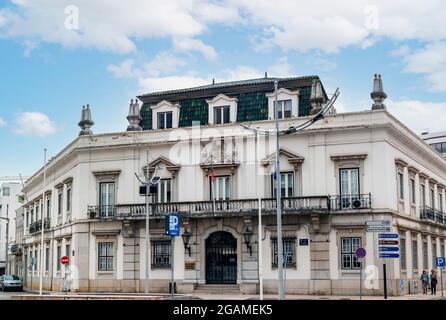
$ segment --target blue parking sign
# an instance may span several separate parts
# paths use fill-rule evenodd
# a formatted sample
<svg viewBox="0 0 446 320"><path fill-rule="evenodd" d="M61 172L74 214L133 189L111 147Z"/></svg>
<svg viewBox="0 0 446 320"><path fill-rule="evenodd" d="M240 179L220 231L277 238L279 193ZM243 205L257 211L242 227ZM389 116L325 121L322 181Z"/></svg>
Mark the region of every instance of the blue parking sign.
<svg viewBox="0 0 446 320"><path fill-rule="evenodd" d="M174 237L175 236L179 236L180 232L180 218L178 214L167 214L165 218L165 227L166 235Z"/></svg>
<svg viewBox="0 0 446 320"><path fill-rule="evenodd" d="M444 257L436 257L435 259L435 263L437 267L443 267L443 269L446 265L446 258Z"/></svg>

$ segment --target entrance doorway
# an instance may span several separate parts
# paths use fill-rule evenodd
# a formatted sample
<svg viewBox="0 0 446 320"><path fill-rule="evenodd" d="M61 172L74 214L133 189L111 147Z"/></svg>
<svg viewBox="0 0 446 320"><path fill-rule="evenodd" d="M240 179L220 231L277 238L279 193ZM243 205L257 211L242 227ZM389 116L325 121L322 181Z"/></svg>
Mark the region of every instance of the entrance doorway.
<svg viewBox="0 0 446 320"><path fill-rule="evenodd" d="M206 240L206 284L237 284L237 241L230 232L217 231L211 234Z"/></svg>

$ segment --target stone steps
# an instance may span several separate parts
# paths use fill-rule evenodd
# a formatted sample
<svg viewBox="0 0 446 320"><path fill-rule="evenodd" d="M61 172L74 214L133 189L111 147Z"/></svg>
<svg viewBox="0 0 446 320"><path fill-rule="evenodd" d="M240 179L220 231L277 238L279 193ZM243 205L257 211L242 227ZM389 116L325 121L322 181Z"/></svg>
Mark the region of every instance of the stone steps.
<svg viewBox="0 0 446 320"><path fill-rule="evenodd" d="M201 285L197 285L194 290L194 294L240 294L240 289L239 285L235 285L213 284L203 284Z"/></svg>

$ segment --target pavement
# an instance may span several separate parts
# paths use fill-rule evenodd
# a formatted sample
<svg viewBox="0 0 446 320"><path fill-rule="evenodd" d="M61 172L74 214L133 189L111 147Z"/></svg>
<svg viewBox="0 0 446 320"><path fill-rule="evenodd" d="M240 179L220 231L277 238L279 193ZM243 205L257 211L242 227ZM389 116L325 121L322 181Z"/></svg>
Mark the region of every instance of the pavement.
<svg viewBox="0 0 446 320"><path fill-rule="evenodd" d="M43 292L43 296L39 296L37 292L0 292L0 300L89 300L166 300L171 299L170 294L151 294L147 295L139 293L75 293L53 292ZM202 294L198 295L188 294L176 294L174 300L259 300L259 295L227 294ZM286 300L360 300L360 296L327 296L305 295L286 295ZM446 289L442 298L441 292L437 292L437 295L425 294L414 294L402 296L389 296L387 300L446 300ZM382 296L363 296L361 300L384 300ZM276 300L278 295L264 294L264 300Z"/></svg>

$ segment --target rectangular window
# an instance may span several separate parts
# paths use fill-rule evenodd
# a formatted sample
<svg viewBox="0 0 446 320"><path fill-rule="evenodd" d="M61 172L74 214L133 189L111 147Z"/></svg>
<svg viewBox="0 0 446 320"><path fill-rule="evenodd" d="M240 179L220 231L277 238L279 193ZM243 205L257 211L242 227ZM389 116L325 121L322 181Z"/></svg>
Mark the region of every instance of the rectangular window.
<svg viewBox="0 0 446 320"><path fill-rule="evenodd" d="M438 205L439 211L443 212L443 204L442 193L439 193L438 196Z"/></svg>
<svg viewBox="0 0 446 320"><path fill-rule="evenodd" d="M57 267L57 271L60 271L61 269L61 264L60 260L62 256L62 251L60 250L62 250L60 241L59 240L57 247L57 261L56 263Z"/></svg>
<svg viewBox="0 0 446 320"><path fill-rule="evenodd" d="M213 198L213 194L215 194L215 199L218 200L226 200L230 199L231 195L231 187L230 180L231 182L230 176L217 176L219 177L215 177L214 183L212 183L212 177L210 177L210 179L211 201Z"/></svg>
<svg viewBox="0 0 446 320"><path fill-rule="evenodd" d="M39 270L38 267L39 260L38 251L36 248L34 251L35 262L34 269L35 271Z"/></svg>
<svg viewBox="0 0 446 320"><path fill-rule="evenodd" d="M414 179L410 179L410 193L411 199L410 199L412 204L415 204L416 201L415 196L415 181Z"/></svg>
<svg viewBox="0 0 446 320"><path fill-rule="evenodd" d="M296 251L295 253L296 245L296 237L282 237L283 245L283 262L285 268L296 268ZM272 246L272 268L278 268L278 250L277 237L271 238Z"/></svg>
<svg viewBox="0 0 446 320"><path fill-rule="evenodd" d="M166 269L171 267L171 241L169 240L157 240L151 242L152 244L152 265L151 263L152 268Z"/></svg>
<svg viewBox="0 0 446 320"><path fill-rule="evenodd" d="M72 188L70 185L68 188L67 186L66 194L67 200L66 205L67 213L69 213L71 212L72 200Z"/></svg>
<svg viewBox="0 0 446 320"><path fill-rule="evenodd" d="M168 112L160 112L157 114L158 118L158 129L165 129L172 128L172 111Z"/></svg>
<svg viewBox="0 0 446 320"><path fill-rule="evenodd" d="M40 220L39 215L39 201L35 207L36 222L37 221L39 221Z"/></svg>
<svg viewBox="0 0 446 320"><path fill-rule="evenodd" d="M101 271L113 271L113 243L111 242L102 242L98 244L98 270Z"/></svg>
<svg viewBox="0 0 446 320"><path fill-rule="evenodd" d="M294 195L294 173L292 172L288 172L286 173L281 173L281 197L293 197ZM272 193L273 197L276 197L276 188L277 182L275 178L275 174L272 174L271 181L272 179L271 185L272 183Z"/></svg>
<svg viewBox="0 0 446 320"><path fill-rule="evenodd" d="M423 240L423 247L422 245L423 251L423 269L427 269L428 267L428 245L427 240Z"/></svg>
<svg viewBox="0 0 446 320"><path fill-rule="evenodd" d="M435 261L435 260L437 256L437 245L436 240L433 240L432 245L432 266L434 267L436 266Z"/></svg>
<svg viewBox="0 0 446 320"><path fill-rule="evenodd" d="M399 172L398 173L398 189L399 199L404 199L404 180L403 173Z"/></svg>
<svg viewBox="0 0 446 320"><path fill-rule="evenodd" d="M278 103L279 107L278 112L278 117L279 119L286 118L291 118L292 116L292 100L290 99L286 100L279 100ZM274 117L275 119L276 109L276 105L274 100Z"/></svg>
<svg viewBox="0 0 446 320"><path fill-rule="evenodd" d="M45 271L48 272L49 270L50 252L49 247L46 247L45 252Z"/></svg>
<svg viewBox="0 0 446 320"><path fill-rule="evenodd" d="M159 182L159 184L157 190L157 202L160 203L167 203L171 202L172 184L171 179L164 179Z"/></svg>
<svg viewBox="0 0 446 320"><path fill-rule="evenodd" d="M418 253L417 240L412 240L412 268L414 269L418 269Z"/></svg>
<svg viewBox="0 0 446 320"><path fill-rule="evenodd" d="M225 124L230 122L230 106L222 106L220 107L215 107L214 110L214 124Z"/></svg>
<svg viewBox="0 0 446 320"><path fill-rule="evenodd" d="M435 204L434 193L434 189L430 189L430 204L432 209L435 209Z"/></svg>
<svg viewBox="0 0 446 320"><path fill-rule="evenodd" d="M100 216L103 218L113 217L114 215L115 193L115 183L113 182L102 182L104 183L100 183L100 197L99 201L100 211Z"/></svg>
<svg viewBox="0 0 446 320"><path fill-rule="evenodd" d="M10 187L3 187L2 191L2 195L5 197L9 197L10 195Z"/></svg>
<svg viewBox="0 0 446 320"><path fill-rule="evenodd" d="M34 221L34 210L32 207L31 212L31 223L35 222Z"/></svg>
<svg viewBox="0 0 446 320"><path fill-rule="evenodd" d="M71 257L71 247L69 243L67 245L66 243L65 251L65 255L69 257Z"/></svg>
<svg viewBox="0 0 446 320"><path fill-rule="evenodd" d="M400 266L402 270L406 269L406 240L404 237L400 237Z"/></svg>
<svg viewBox="0 0 446 320"><path fill-rule="evenodd" d="M445 250L444 239L439 240L441 241L441 249L440 256L443 256L444 258L445 254Z"/></svg>
<svg viewBox="0 0 446 320"><path fill-rule="evenodd" d="M46 206L47 204L46 211L46 218L49 219L50 219L51 215L51 199L48 195L47 199L47 203Z"/></svg>
<svg viewBox="0 0 446 320"><path fill-rule="evenodd" d="M420 200L421 198L421 205L422 207L426 206L426 192L425 185L423 184L421 184L421 189L420 191L421 195Z"/></svg>
<svg viewBox="0 0 446 320"><path fill-rule="evenodd" d="M361 247L361 238L357 237L342 237L341 240L341 267L345 270L360 269L360 263L355 253L357 249Z"/></svg>
<svg viewBox="0 0 446 320"><path fill-rule="evenodd" d="M340 192L341 208L352 208L353 202L359 199L359 168L351 168L347 169L340 169L339 173L340 179Z"/></svg>
<svg viewBox="0 0 446 320"><path fill-rule="evenodd" d="M63 190L64 189L60 188L58 190L57 200L58 198L58 216L62 215L63 209Z"/></svg>

